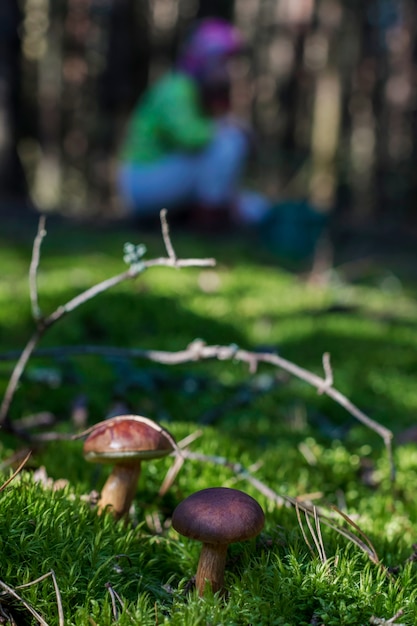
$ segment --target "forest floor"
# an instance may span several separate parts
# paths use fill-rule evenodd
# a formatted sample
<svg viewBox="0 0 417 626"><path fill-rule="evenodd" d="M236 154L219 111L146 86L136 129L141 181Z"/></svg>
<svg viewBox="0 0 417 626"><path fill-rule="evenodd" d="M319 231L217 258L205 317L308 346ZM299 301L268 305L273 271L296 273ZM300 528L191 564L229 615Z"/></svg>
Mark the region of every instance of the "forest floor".
<svg viewBox="0 0 417 626"><path fill-rule="evenodd" d="M81 416L89 426L118 410L142 414L167 427L179 441L192 434L190 449L200 457L186 461L167 494L157 495L172 458L147 463L127 529L108 515L98 517L90 494L100 490L108 470L83 461L81 441L55 440L36 444L25 470L1 493L3 508L0 542L2 549L2 584L16 590L53 570L59 590L66 625L133 624L259 626L361 626L386 623L417 624L417 506L415 496L417 457L415 438L417 346L417 252L408 238L398 242L387 232L371 237L364 231L337 233L333 255L324 255L313 275L311 259L295 262L265 248L253 232L209 237L186 231L173 222L170 235L177 254L183 258L216 257L216 268L153 268L79 306L48 331L38 346L47 352L31 357L9 410L12 421L48 414L55 434L72 435ZM125 271L124 243L147 244L146 260L166 254L160 231L126 223L95 220L82 221L50 216L37 271L40 310L46 315L97 283ZM191 588L200 550L194 541L181 539L170 524L173 509L183 498L196 490L218 485L239 488L257 499L266 512L266 525L257 541L233 546L227 564L228 599L208 594L202 601ZM28 272L39 215L11 213L0 222L0 393L4 391L15 361L34 329L29 297ZM335 388L374 421L393 432L396 476L393 483L390 459L381 437L325 393L284 369L263 362L255 372L237 358L239 348L254 355L276 355L317 376L323 376L323 354L329 353ZM230 358L168 366L136 355L146 348L176 355L196 339L232 350ZM17 591L50 625L59 624L56 593L49 578ZM1 431L0 456L3 482L32 439ZM0 597L1 610L21 624L27 607L9 593ZM45 433L39 425L31 435ZM86 354L86 345L99 352Z"/></svg>

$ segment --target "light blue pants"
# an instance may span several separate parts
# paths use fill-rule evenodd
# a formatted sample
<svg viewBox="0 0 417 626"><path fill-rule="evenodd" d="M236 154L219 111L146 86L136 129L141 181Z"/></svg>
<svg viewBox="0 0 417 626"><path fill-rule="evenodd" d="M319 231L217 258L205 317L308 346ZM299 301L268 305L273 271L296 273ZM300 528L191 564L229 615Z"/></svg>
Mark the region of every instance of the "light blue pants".
<svg viewBox="0 0 417 626"><path fill-rule="evenodd" d="M230 204L236 205L238 214L240 204L244 214L249 216L249 222L252 215L264 214L268 201L259 194L252 192L242 192L238 190L240 179L249 153L249 141L245 132L237 126L229 123L220 123L213 139L207 147L200 152L192 154L178 153L166 157L156 163L148 164L133 164L125 163L120 166L118 174L118 187L120 195L129 211L139 216L148 216L159 213L162 208L172 209L191 204L203 205L207 208L221 207Z"/></svg>

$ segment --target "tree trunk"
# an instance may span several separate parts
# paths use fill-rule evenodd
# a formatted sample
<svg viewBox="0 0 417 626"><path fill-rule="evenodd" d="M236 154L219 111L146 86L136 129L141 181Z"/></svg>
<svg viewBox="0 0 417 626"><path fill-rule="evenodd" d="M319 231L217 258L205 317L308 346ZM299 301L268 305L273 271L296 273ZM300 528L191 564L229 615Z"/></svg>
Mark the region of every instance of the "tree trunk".
<svg viewBox="0 0 417 626"><path fill-rule="evenodd" d="M0 92L0 202L14 200L27 201L27 187L23 169L17 152L20 82L20 64L21 44L19 34L19 28L21 21L21 15L17 0L1 0L0 5L0 83L2 88Z"/></svg>

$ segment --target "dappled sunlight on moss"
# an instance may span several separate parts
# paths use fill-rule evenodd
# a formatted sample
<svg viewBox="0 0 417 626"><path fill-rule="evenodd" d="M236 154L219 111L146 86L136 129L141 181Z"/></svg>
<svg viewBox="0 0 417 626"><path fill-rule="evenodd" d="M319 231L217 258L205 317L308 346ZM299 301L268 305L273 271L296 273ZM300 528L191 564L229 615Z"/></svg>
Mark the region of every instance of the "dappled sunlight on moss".
<svg viewBox="0 0 417 626"><path fill-rule="evenodd" d="M393 298L376 279L360 284L308 285L299 275L256 258L256 251L239 244L223 244L182 236L175 247L179 256L219 256L219 265L204 277L201 269L154 268L79 307L44 335L40 348L62 347L56 356L32 358L11 406L12 419L46 410L56 414L55 431L73 433L71 416L75 400L81 396L85 401L88 425L103 419L117 403L162 423L179 439L202 429L188 449L207 458L186 460L166 495L156 495L174 458L145 463L135 496L132 525L115 524L110 515L98 516L85 497L102 486L110 468L86 463L82 457L82 441L53 441L37 446L26 471L2 493L3 527L8 534L0 533L4 580L16 587L53 568L58 579L69 625L84 626L92 620L103 626L115 621L108 587L109 580L125 604L116 623L191 625L304 624L364 625L372 615L389 618L403 607L405 624L417 623L417 584L415 566L411 561L417 521L416 489L417 455L414 443L395 448L396 484L390 483L390 467L381 437L358 423L344 409L306 383L263 363L254 374L246 365L233 360L196 362L170 367L124 356L67 355L64 349L91 345L176 351L184 349L196 336L211 344L236 345L249 350L277 350L281 356L323 376L322 353L330 352L336 388L377 421L398 432L415 421L416 307L413 290L405 287ZM198 489L220 485L242 489L257 499L266 511L266 525L258 540L235 546L230 550L226 577L230 595L225 602L212 594L202 599L188 589L200 552L198 543L180 538L170 527L171 514L178 502ZM40 307L46 314L96 282L124 271L123 242L146 240L144 233L88 233L72 225L68 231L52 230L44 245L39 272ZM330 513L337 524L345 523L329 506L336 503L369 536L384 564L397 568L391 579L359 547L322 523L323 542L329 562L324 563L307 548L294 508L278 506L238 468L245 470L275 493L310 502ZM35 324L31 321L27 276L31 239L16 250L5 240L0 253L7 276L0 279L0 332L4 349L23 346ZM57 605L50 581L28 588L25 597L54 623ZM41 465L51 480L68 479L68 487L56 492L31 482L30 472ZM3 432L0 461L5 462L24 443ZM147 258L165 254L160 237L150 237ZM4 390L13 361L1 364L0 388Z"/></svg>

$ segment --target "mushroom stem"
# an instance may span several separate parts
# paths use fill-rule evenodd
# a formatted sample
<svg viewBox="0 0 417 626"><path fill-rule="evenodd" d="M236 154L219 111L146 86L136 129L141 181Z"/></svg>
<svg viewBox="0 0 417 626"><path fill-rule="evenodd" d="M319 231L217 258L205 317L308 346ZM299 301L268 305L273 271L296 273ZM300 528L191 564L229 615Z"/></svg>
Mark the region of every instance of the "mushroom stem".
<svg viewBox="0 0 417 626"><path fill-rule="evenodd" d="M196 585L199 595L203 597L206 584L209 582L214 593L224 589L224 574L228 544L217 544L203 543L196 575Z"/></svg>
<svg viewBox="0 0 417 626"><path fill-rule="evenodd" d="M115 465L102 490L98 508L99 514L108 506L116 520L119 519L128 513L136 491L138 481L141 471L141 462L134 463L120 463Z"/></svg>

